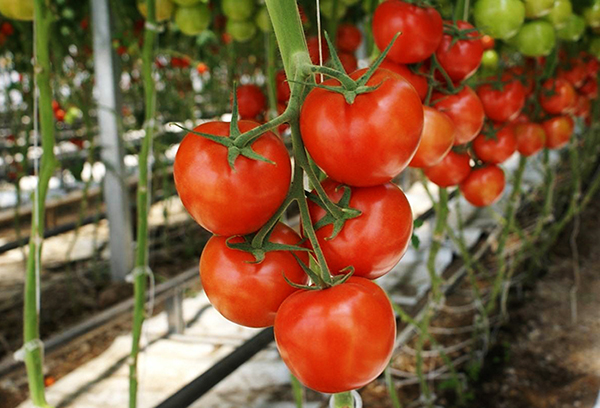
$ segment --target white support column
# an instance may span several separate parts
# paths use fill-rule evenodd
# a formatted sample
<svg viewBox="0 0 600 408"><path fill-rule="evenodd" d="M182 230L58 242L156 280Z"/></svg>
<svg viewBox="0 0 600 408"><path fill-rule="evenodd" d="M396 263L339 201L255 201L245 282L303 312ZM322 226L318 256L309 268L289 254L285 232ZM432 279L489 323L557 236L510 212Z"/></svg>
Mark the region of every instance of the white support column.
<svg viewBox="0 0 600 408"><path fill-rule="evenodd" d="M119 132L120 126L120 96L118 84L118 73L115 55L113 51L111 33L111 15L109 0L90 0L92 8L94 61L95 73L95 93L98 105L98 117L100 137L101 158L106 167L106 174L104 180L104 198L106 205L110 231L109 241L111 257L110 261L111 273L114 280L123 280L133 267L133 242L128 190L124 182L125 176L123 158L123 148Z"/></svg>

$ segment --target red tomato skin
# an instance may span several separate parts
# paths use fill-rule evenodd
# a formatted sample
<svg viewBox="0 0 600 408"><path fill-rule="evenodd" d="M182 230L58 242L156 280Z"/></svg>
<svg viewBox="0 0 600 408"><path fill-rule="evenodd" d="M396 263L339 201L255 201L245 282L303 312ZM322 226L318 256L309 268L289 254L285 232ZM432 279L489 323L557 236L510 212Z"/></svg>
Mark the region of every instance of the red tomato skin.
<svg viewBox="0 0 600 408"><path fill-rule="evenodd" d="M481 41L484 51L487 50L495 48L495 42L494 38L488 35L483 35L481 39Z"/></svg>
<svg viewBox="0 0 600 408"><path fill-rule="evenodd" d="M421 142L409 166L415 168L422 168L434 166L440 162L448 154L455 142L456 126L449 116L431 107L424 106L424 124L421 138Z"/></svg>
<svg viewBox="0 0 600 408"><path fill-rule="evenodd" d="M374 283L366 279L352 276L347 282L328 289L315 291L299 291L290 296L281 306L275 320L274 330L276 343L282 358L290 370L305 386L323 393L337 393L357 389L371 382L385 369L392 355L396 332L396 325L392 307L384 291Z"/></svg>
<svg viewBox="0 0 600 408"><path fill-rule="evenodd" d="M439 93L434 93L432 97L433 105L437 110L446 114L454 121L457 130L454 145L463 145L473 140L480 132L483 126L485 119L484 107L480 99L474 91L469 86L465 86L459 93L452 95L446 95Z"/></svg>
<svg viewBox="0 0 600 408"><path fill-rule="evenodd" d="M362 34L359 29L355 26L351 24L343 23L338 26L337 32L336 43L337 47L340 51L350 53L354 53L359 47L362 41Z"/></svg>
<svg viewBox="0 0 600 408"><path fill-rule="evenodd" d="M513 155L517 148L517 143L514 130L512 125L508 125L501 128L497 128L496 133L496 141L492 138L486 138L486 135L482 133L473 141L473 149L479 159L486 163L493 164L500 164L504 162Z"/></svg>
<svg viewBox="0 0 600 408"><path fill-rule="evenodd" d="M319 41L317 36L312 36L307 38L307 46L310 57L313 64L317 65L321 64L320 63ZM329 58L329 50L326 41L322 38L321 42L322 54L322 62L325 63Z"/></svg>
<svg viewBox="0 0 600 408"><path fill-rule="evenodd" d="M502 195L505 187L505 175L502 169L494 165L490 165L478 169L474 169L471 173L460 185L460 191L468 202L477 207L483 207L491 205L498 201Z"/></svg>
<svg viewBox="0 0 600 408"><path fill-rule="evenodd" d="M542 125L546 135L545 144L548 149L560 149L568 144L574 131L574 121L568 116L560 116L549 119L543 122Z"/></svg>
<svg viewBox="0 0 600 408"><path fill-rule="evenodd" d="M429 180L440 187L449 187L458 185L467 178L471 171L470 158L468 154L461 153L457 153L451 150L440 163L434 166L424 169L424 173Z"/></svg>
<svg viewBox="0 0 600 408"><path fill-rule="evenodd" d="M597 79L595 78L588 78L579 90L579 92L585 95L591 99L593 100L597 98L598 96L598 90Z"/></svg>
<svg viewBox="0 0 600 408"><path fill-rule="evenodd" d="M406 167L416 151L420 141L423 124L423 108L418 95L407 80L387 70L377 70L366 84L370 86L381 85L375 91L357 96L353 104L348 104L342 94L318 88L311 90L303 104L300 116L300 123L302 138L308 151L319 167L333 179L352 186L373 186L388 182ZM350 76L355 79L361 76L366 70L354 71ZM337 80L328 80L323 83L330 86L337 86Z"/></svg>
<svg viewBox="0 0 600 408"><path fill-rule="evenodd" d="M384 60L381 64L379 68L383 69L387 69L400 75L406 79L415 89L422 101L424 101L427 95L428 91L428 85L426 77L414 73L405 65L395 63L389 60Z"/></svg>
<svg viewBox="0 0 600 408"><path fill-rule="evenodd" d="M354 275L370 279L376 279L387 273L398 263L405 253L410 242L413 226L412 210L409 203L401 189L392 183L371 187L351 187L350 207L359 210L363 213L358 217L347 221L338 235L332 239L327 239L332 235L333 225L324 226L315 232L332 274L347 273L339 271L349 266L354 266ZM342 185L328 178L322 184L327 194L335 202L340 200L344 192ZM321 207L309 200L310 217L314 224L327 214Z"/></svg>
<svg viewBox="0 0 600 408"><path fill-rule="evenodd" d="M543 88L547 91L553 90L556 94L549 96L542 91L540 95L540 104L545 111L553 115L557 115L564 112L574 105L575 101L576 93L572 85L564 79L555 79L551 78L543 84Z"/></svg>
<svg viewBox="0 0 600 408"><path fill-rule="evenodd" d="M522 156L529 157L537 153L545 146L546 136L542 126L536 123L529 122L529 123L516 124L515 129L515 134L517 142L517 149Z"/></svg>
<svg viewBox="0 0 600 408"><path fill-rule="evenodd" d="M572 86L576 88L580 88L584 83L587 77L587 69L585 65L576 61L572 61L572 65L570 69L558 69L558 77L563 79L569 82Z"/></svg>
<svg viewBox="0 0 600 408"><path fill-rule="evenodd" d="M502 90L493 89L491 85L488 84L478 87L477 94L481 100L487 117L496 122L510 122L518 116L525 104L526 98L526 91L524 86L519 81L511 80L505 84Z"/></svg>
<svg viewBox="0 0 600 408"><path fill-rule="evenodd" d="M578 94L576 100L575 106L573 114L577 117L588 118L591 113L591 102L590 98L582 94Z"/></svg>
<svg viewBox="0 0 600 408"><path fill-rule="evenodd" d="M278 102L282 103L286 103L290 100L291 90L285 73L283 70L276 73L276 90L277 98Z"/></svg>
<svg viewBox="0 0 600 408"><path fill-rule="evenodd" d="M472 32L467 35L473 39L456 41L452 46L453 37L447 34L443 35L442 39L436 51L437 58L440 64L449 76L455 82L460 82L470 77L476 72L480 65L484 49L481 41L477 32ZM474 29L472 25L464 21L457 21L457 27L461 30Z"/></svg>
<svg viewBox="0 0 600 408"><path fill-rule="evenodd" d="M266 110L266 98L261 89L258 86L251 84L239 86L237 89L238 108L239 114L242 119L253 119Z"/></svg>
<svg viewBox="0 0 600 408"><path fill-rule="evenodd" d="M287 195L291 179L291 163L283 141L271 132L266 132L251 145L254 151L276 163L275 165L239 156L234 163L235 171L230 168L227 159L227 150L224 146L188 132L177 151L174 166L174 177L175 185L184 206L197 223L214 234L227 236L248 234L261 228L276 211ZM194 131L221 136L229 135L229 123L221 122L209 122L196 127ZM243 120L238 122L240 131L245 132L259 126L256 122Z"/></svg>
<svg viewBox="0 0 600 408"><path fill-rule="evenodd" d="M357 68L358 67L358 63L356 58L353 53L339 52L338 56L346 73L350 73L354 72Z"/></svg>
<svg viewBox="0 0 600 408"><path fill-rule="evenodd" d="M387 0L378 6L373 16L373 36L380 51L386 48L398 32L402 33L396 40L387 57L396 63L407 64L420 62L430 57L435 51L441 42L443 34L443 22L441 16L435 9L430 7L424 8L398 0Z"/></svg>
<svg viewBox="0 0 600 408"><path fill-rule="evenodd" d="M204 291L215 309L230 321L248 327L267 327L273 325L277 311L285 299L297 290L286 282L283 275L292 282L303 285L308 282L307 276L290 252L282 251L267 252L263 261L257 265L253 256L247 252L228 248L226 244L228 237L212 236L204 248L200 261L200 275ZM270 237L270 242L292 245L297 245L301 240L300 236L288 226L278 223ZM298 251L293 253L304 262L308 262L307 252ZM230 242L235 243L244 242L242 237L233 237Z"/></svg>

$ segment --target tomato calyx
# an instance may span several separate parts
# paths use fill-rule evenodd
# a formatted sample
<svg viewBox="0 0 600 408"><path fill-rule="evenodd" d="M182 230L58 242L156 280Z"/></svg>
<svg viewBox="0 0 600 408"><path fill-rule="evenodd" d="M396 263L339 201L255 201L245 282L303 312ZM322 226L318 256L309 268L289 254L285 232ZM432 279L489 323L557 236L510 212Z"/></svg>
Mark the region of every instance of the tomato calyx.
<svg viewBox="0 0 600 408"><path fill-rule="evenodd" d="M331 276L328 272L324 273L312 255L310 261L311 267L307 266L299 257L292 253L294 257L303 270L309 277L312 282L310 285L301 285L291 281L283 274L284 278L289 285L298 289L307 290L322 290L345 283L354 273L354 267L349 266L341 270L341 272L348 271L348 273L344 274Z"/></svg>
<svg viewBox="0 0 600 408"><path fill-rule="evenodd" d="M305 70L308 75L321 74L330 77L339 81L340 86L330 86L318 84L302 83L309 86L315 87L342 94L348 104L353 104L357 96L363 94L372 92L376 90L381 86L383 82L373 86L366 86L367 82L379 67L389 52L397 38L402 33L397 33L390 42L386 48L378 57L367 71L357 80L352 79L345 71L342 63L326 31L325 37L331 52L330 57L334 68L324 66L310 65L305 66Z"/></svg>
<svg viewBox="0 0 600 408"><path fill-rule="evenodd" d="M293 245L270 242L268 239L273 230L272 228L264 241L259 244L252 239L257 235L251 235L243 236L244 242L234 243L230 241L238 236L229 237L226 241L227 248L238 250L250 253L256 260L247 262L251 264L258 264L264 261L267 252L280 251L303 251L307 252L311 249L297 245Z"/></svg>
<svg viewBox="0 0 600 408"><path fill-rule="evenodd" d="M324 217L314 224L314 229L317 230L328 225L333 225L332 235L324 239L329 240L334 239L344 227L346 221L360 216L362 212L356 209L351 208L349 205L351 197L351 189L347 186L340 186L344 190L341 199L336 204L342 211L340 216L335 216L327 210L325 203L321 200L320 196L314 193L310 193L308 196L309 199L324 209L327 213Z"/></svg>
<svg viewBox="0 0 600 408"><path fill-rule="evenodd" d="M445 22L443 26L444 28L444 34L451 36L452 38L451 42L448 48L450 49L459 41L469 41L481 39L482 37L479 33L479 29L475 28L476 27L464 29L459 28L455 21L451 24ZM473 36L472 34L476 33L479 35Z"/></svg>
<svg viewBox="0 0 600 408"><path fill-rule="evenodd" d="M274 162L259 154L254 151L251 146L253 142L266 132L282 124L288 120L288 116L286 112L272 120L249 131L244 133L240 132L238 125L238 109L236 91L236 84L234 84L234 93L232 118L230 124L229 136L218 136L189 129L176 123L172 124L189 133L205 138L221 145L228 149L227 161L230 167L235 172L235 161L240 155L253 160L262 161L274 165Z"/></svg>

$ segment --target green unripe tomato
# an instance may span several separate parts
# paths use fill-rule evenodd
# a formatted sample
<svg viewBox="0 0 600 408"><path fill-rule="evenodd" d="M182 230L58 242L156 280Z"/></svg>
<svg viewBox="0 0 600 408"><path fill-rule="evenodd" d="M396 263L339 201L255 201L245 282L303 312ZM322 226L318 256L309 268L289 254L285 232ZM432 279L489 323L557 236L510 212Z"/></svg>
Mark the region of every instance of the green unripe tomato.
<svg viewBox="0 0 600 408"><path fill-rule="evenodd" d="M523 24L525 17L525 5L519 0L479 0L475 3L473 11L476 26L485 33L497 39L507 39L515 36Z"/></svg>
<svg viewBox="0 0 600 408"><path fill-rule="evenodd" d="M230 20L238 21L242 21L249 20L253 16L255 9L255 0L223 0L222 5L222 10L225 16Z"/></svg>
<svg viewBox="0 0 600 408"><path fill-rule="evenodd" d="M545 18L552 24L557 28L563 26L568 20L573 13L571 0L555 0L554 5L549 14Z"/></svg>
<svg viewBox="0 0 600 408"><path fill-rule="evenodd" d="M320 0L320 6L322 15L328 19L332 18L334 12L333 9L334 3L333 5L333 0ZM344 17L347 11L347 6L343 2L338 0L337 2L336 17L338 20Z"/></svg>
<svg viewBox="0 0 600 408"><path fill-rule="evenodd" d="M268 11L266 7L262 7L257 13L255 18L255 22L259 29L263 32L269 32L273 30L273 29Z"/></svg>
<svg viewBox="0 0 600 408"><path fill-rule="evenodd" d="M600 27L600 1L595 1L592 6L588 7L584 10L583 15L588 26L593 28Z"/></svg>
<svg viewBox="0 0 600 408"><path fill-rule="evenodd" d="M600 58L600 37L595 37L590 41L589 48L589 52L597 58Z"/></svg>
<svg viewBox="0 0 600 408"><path fill-rule="evenodd" d="M481 65L484 69L490 70L494 70L498 67L499 61L499 57L498 52L493 49L485 50L482 56Z"/></svg>
<svg viewBox="0 0 600 408"><path fill-rule="evenodd" d="M525 4L526 16L528 18L536 18L541 17L548 14L552 8L554 4L554 0L525 0L524 3Z"/></svg>
<svg viewBox="0 0 600 408"><path fill-rule="evenodd" d="M518 51L524 55L530 57L548 56L556 45L556 38L553 26L548 22L544 20L536 20L524 24L521 29L514 39L514 43L517 47Z"/></svg>
<svg viewBox="0 0 600 408"><path fill-rule="evenodd" d="M69 7L62 9L62 17L66 19L71 20L75 17L75 13L73 9Z"/></svg>
<svg viewBox="0 0 600 408"><path fill-rule="evenodd" d="M173 13L174 6L171 0L156 0L155 4L156 12L156 21L159 22L164 21L170 19ZM145 1L138 0L137 5L139 12L147 19L147 7Z"/></svg>
<svg viewBox="0 0 600 408"><path fill-rule="evenodd" d="M172 0L176 5L186 7L192 6L199 3L203 1L204 0Z"/></svg>
<svg viewBox="0 0 600 408"><path fill-rule="evenodd" d="M585 31L586 26L584 18L573 13L570 18L562 27L558 28L556 33L558 38L562 40L575 42L579 40L583 35Z"/></svg>
<svg viewBox="0 0 600 408"><path fill-rule="evenodd" d="M226 26L226 30L231 36L234 41L241 42L246 42L252 39L256 33L257 29L256 25L250 20L246 21L242 21L228 20Z"/></svg>
<svg viewBox="0 0 600 408"><path fill-rule="evenodd" d="M199 4L189 7L177 7L174 20L182 33L191 36L197 35L206 29L207 29L210 23L211 14L208 8L205 4Z"/></svg>
<svg viewBox="0 0 600 408"><path fill-rule="evenodd" d="M0 0L0 12L5 18L26 21L32 21L34 17L34 4L33 0Z"/></svg>
<svg viewBox="0 0 600 408"><path fill-rule="evenodd" d="M71 35L71 29L67 26L64 25L60 27L60 32L63 36L67 37Z"/></svg>

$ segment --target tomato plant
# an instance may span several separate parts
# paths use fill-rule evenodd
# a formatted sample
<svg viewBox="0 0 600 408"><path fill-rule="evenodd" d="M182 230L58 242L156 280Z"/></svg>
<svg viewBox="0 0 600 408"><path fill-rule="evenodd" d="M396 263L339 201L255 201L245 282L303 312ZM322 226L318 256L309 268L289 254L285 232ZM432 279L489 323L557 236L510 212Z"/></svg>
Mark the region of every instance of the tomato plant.
<svg viewBox="0 0 600 408"><path fill-rule="evenodd" d="M479 133L483 126L485 118L484 108L482 102L475 92L469 87L465 85L461 91L455 94L446 95L441 93L434 93L432 96L433 107L449 116L456 125L456 130L455 145L461 145L472 141Z"/></svg>
<svg viewBox="0 0 600 408"><path fill-rule="evenodd" d="M419 168L430 167L440 162L450 150L455 142L456 128L455 124L449 116L433 108L426 106L424 109L424 124L421 138L421 142L410 164L411 167Z"/></svg>
<svg viewBox="0 0 600 408"><path fill-rule="evenodd" d="M237 97L239 113L242 119L253 119L262 113L263 113L266 107L266 98L263 92L258 86L252 84L248 84L237 87Z"/></svg>
<svg viewBox="0 0 600 408"><path fill-rule="evenodd" d="M525 5L519 0L479 0L474 4L473 13L477 27L494 38L501 39L507 39L513 36L517 33L524 21L525 17Z"/></svg>
<svg viewBox="0 0 600 408"><path fill-rule="evenodd" d="M502 169L495 165L489 165L477 169L473 169L469 175L460 185L460 191L468 202L477 207L483 207L491 205L498 201L502 195L505 187L505 176Z"/></svg>
<svg viewBox="0 0 600 408"><path fill-rule="evenodd" d="M337 31L336 44L339 50L345 52L352 53L356 51L360 45L362 41L362 35L359 29L355 26L351 24L340 24Z"/></svg>
<svg viewBox="0 0 600 408"><path fill-rule="evenodd" d="M473 75L480 65L483 52L483 46L478 33L475 31L469 31L466 35L468 39L459 39L457 42L453 35L445 34L442 39L436 51L436 55L439 62L442 67L453 81L458 82L466 79ZM474 30L473 26L467 22L463 21L457 21L453 29L457 31L456 35L465 35L464 30ZM452 24L450 21L446 24Z"/></svg>
<svg viewBox="0 0 600 408"><path fill-rule="evenodd" d="M543 122L542 125L546 135L545 144L549 149L560 149L568 144L574 131L574 121L568 116L561 116L549 119Z"/></svg>
<svg viewBox="0 0 600 408"><path fill-rule="evenodd" d="M291 163L283 141L271 132L266 132L251 145L254 152L270 160L275 164L240 156L235 161L233 170L229 165L227 148L220 144L189 132L183 140L177 152L174 165L174 177L176 189L183 204L192 217L204 228L216 234L226 236L247 234L258 230L275 212L284 200L289 189L291 176ZM222 137L230 136L230 124L223 122L209 122L196 127L194 131ZM257 123L250 121L239 121L239 131L245 132L257 127Z"/></svg>
<svg viewBox="0 0 600 408"><path fill-rule="evenodd" d="M336 393L360 388L372 381L385 369L392 354L396 332L395 317L389 300L383 290L374 283L364 278L352 277L347 282L325 290L313 291L300 291L293 294L282 304L277 314L274 327L276 344L283 360L294 375L306 386L319 392Z"/></svg>
<svg viewBox="0 0 600 408"><path fill-rule="evenodd" d="M449 187L459 185L463 180L467 178L471 171L470 158L468 154L464 153L458 153L451 150L444 158L441 162L436 165L424 169L424 173L429 180L440 187Z"/></svg>
<svg viewBox="0 0 600 408"><path fill-rule="evenodd" d="M566 69L559 69L557 75L560 78L564 79L569 82L572 86L576 88L580 88L584 83L587 78L587 69L585 64L581 62L573 59L570 63L570 68Z"/></svg>
<svg viewBox="0 0 600 408"><path fill-rule="evenodd" d="M423 125L423 109L419 96L407 80L387 70L378 69L368 81L367 86L380 85L371 92L357 95L353 103L348 103L343 94L322 88L313 88L305 99L300 116L300 123L302 138L308 151L318 166L333 179L354 186L371 186L388 182L406 167L414 154L419 144ZM358 79L367 70L358 70L351 74L352 79ZM324 82L325 86L340 86L337 80L331 79Z"/></svg>
<svg viewBox="0 0 600 408"><path fill-rule="evenodd" d="M523 123L515 125L515 134L517 142L517 149L522 156L528 157L537 153L545 146L546 140L546 135L542 126L536 123L528 122L530 123Z"/></svg>
<svg viewBox="0 0 600 408"><path fill-rule="evenodd" d="M524 86L518 81L509 79L508 82L504 82L496 89L493 84L486 84L478 87L477 94L481 100L486 116L492 120L498 122L505 122L510 121L518 116L525 103L525 99L526 95Z"/></svg>
<svg viewBox="0 0 600 408"><path fill-rule="evenodd" d="M340 232L332 238L334 231L333 225L326 225L316 231L319 242L332 273L339 274L344 269L350 266L354 267L354 276L376 279L390 271L400 260L406 251L412 234L412 215L411 208L402 190L393 183L369 187L352 187L349 206L362 212L359 217L346 221ZM342 197L346 187L332 180L325 180L322 187L333 202L338 202ZM313 202L309 202L311 220L316 223L326 215L325 210Z"/></svg>
<svg viewBox="0 0 600 408"><path fill-rule="evenodd" d="M307 284L308 277L290 251L275 251L267 252L263 261L257 264L252 254L238 249L232 249L227 246L228 237L214 236L205 244L200 261L200 273L203 289L215 309L230 321L249 327L267 327L274 324L276 313L285 299L297 290L286 282L285 278L298 285ZM297 245L301 240L300 236L288 226L278 222L269 238L271 242L288 245ZM308 253L298 251L293 253L304 262L308 264ZM236 237L228 241L235 244L243 242L244 238Z"/></svg>
<svg viewBox="0 0 600 408"><path fill-rule="evenodd" d="M550 114L557 115L563 113L575 104L576 93L572 85L564 79L555 79L551 78L544 82L542 91L540 95L540 103L543 109Z"/></svg>
<svg viewBox="0 0 600 408"><path fill-rule="evenodd" d="M430 7L422 8L401 0L386 0L377 7L373 16L373 33L374 39L379 49L384 49L398 32L403 33L396 40L387 57L396 63L407 64L423 61L433 54L441 42L443 33L443 24L441 16L435 9Z"/></svg>
<svg viewBox="0 0 600 408"><path fill-rule="evenodd" d="M380 69L387 69L400 75L406 79L414 88L417 92L422 101L426 98L428 90L428 83L426 77L413 72L412 70L405 65L401 64L398 64L388 60L384 60L380 65Z"/></svg>
<svg viewBox="0 0 600 408"><path fill-rule="evenodd" d="M517 143L514 130L512 125L494 125L492 133L494 134L481 133L473 142L472 148L479 159L486 163L495 164L501 164L513 155L517 148Z"/></svg>

